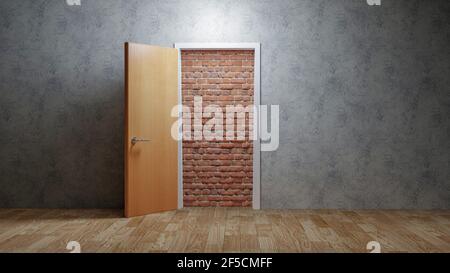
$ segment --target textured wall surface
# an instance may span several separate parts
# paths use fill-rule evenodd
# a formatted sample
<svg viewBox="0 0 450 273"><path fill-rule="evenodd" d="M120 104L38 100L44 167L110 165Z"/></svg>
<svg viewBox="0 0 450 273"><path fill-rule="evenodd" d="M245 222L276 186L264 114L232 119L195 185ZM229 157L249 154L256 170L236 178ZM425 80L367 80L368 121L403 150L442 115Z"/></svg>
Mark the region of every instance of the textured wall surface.
<svg viewBox="0 0 450 273"><path fill-rule="evenodd" d="M262 154L262 207L271 208L450 208L450 15L450 0L383 0L380 7L368 6L364 0L239 0L152 1L148 0L81 0L82 6L67 6L64 0L1 0L0 5L0 207L123 207L123 42L128 41L170 46L175 42L262 42L262 101L266 104L279 104L281 113L280 146L277 151Z"/></svg>
<svg viewBox="0 0 450 273"><path fill-rule="evenodd" d="M183 105L190 107L190 122L188 115L183 121L183 131L190 139L185 138L183 142L183 176L184 206L188 207L193 206L252 207L253 157L253 142L250 138L249 132L253 129L253 118L245 113L233 113L234 129L228 131L226 110L228 106L238 107L239 106L245 107L254 105L253 95L254 91L254 50L249 50L188 50L182 52L182 87ZM194 105L201 103L194 102L196 98L201 100L203 111L210 107L220 106L220 117L213 114L204 116L201 129L208 128L213 125L211 118L218 120L211 129L212 136L204 135L201 140L197 139L198 129L195 120L196 111ZM244 139L239 140L238 136Z"/></svg>

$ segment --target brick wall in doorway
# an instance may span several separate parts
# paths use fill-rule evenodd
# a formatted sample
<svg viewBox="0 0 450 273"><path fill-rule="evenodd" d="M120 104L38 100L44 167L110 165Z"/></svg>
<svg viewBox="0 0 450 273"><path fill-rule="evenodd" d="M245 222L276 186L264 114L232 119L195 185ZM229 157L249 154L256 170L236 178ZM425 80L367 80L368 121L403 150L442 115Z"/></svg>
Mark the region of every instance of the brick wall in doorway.
<svg viewBox="0 0 450 273"><path fill-rule="evenodd" d="M190 207L199 206L248 207L252 206L253 154L253 142L248 138L248 133L252 128L247 115L247 134L245 140L239 141L216 140L212 141L202 140L183 140L183 171L184 207ZM182 55L182 89L183 105L190 107L193 114L194 96L202 96L203 106L211 105L220 105L224 110L227 105L241 105L246 106L253 105L254 81L254 52L250 50L183 50ZM195 124L191 119L191 125ZM190 129L194 132L194 126ZM204 123L209 119L204 119ZM225 119L223 123L225 129Z"/></svg>

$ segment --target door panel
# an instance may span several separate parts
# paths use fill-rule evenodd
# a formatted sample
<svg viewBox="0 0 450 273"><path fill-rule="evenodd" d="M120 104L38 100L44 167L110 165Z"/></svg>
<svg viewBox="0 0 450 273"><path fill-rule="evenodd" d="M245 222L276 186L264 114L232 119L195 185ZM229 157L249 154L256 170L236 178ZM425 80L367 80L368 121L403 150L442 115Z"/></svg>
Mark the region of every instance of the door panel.
<svg viewBox="0 0 450 273"><path fill-rule="evenodd" d="M125 120L125 216L130 217L177 209L178 181L178 148L177 141L171 137L171 128L177 118L171 117L171 109L178 104L178 53L177 49L130 43L125 43L125 87L126 91Z"/></svg>

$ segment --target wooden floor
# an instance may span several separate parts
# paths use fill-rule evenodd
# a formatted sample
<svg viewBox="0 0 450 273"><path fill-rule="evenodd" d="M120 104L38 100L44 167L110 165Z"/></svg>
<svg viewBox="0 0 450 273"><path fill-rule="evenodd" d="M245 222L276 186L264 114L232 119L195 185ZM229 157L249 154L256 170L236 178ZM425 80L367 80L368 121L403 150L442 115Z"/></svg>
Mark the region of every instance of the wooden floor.
<svg viewBox="0 0 450 273"><path fill-rule="evenodd" d="M250 209L228 208L193 208L129 219L122 218L122 211L96 210L0 210L0 252L68 252L65 247L69 241L79 241L83 252L368 252L365 247L369 241L378 241L381 245L381 252L450 252L450 211L342 211L324 210L316 211L294 210L270 210L254 211Z"/></svg>

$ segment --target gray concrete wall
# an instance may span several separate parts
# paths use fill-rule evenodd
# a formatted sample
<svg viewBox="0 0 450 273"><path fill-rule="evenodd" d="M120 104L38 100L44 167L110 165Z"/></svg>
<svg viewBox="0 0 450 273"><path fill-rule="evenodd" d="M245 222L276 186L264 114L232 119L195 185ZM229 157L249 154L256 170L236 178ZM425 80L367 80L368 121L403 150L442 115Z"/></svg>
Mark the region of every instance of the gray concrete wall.
<svg viewBox="0 0 450 273"><path fill-rule="evenodd" d="M369 7L364 0L231 1L227 0L207 1L81 0L82 7L67 6L64 0L1 0L0 5L0 207L118 208L123 206L123 42L128 41L168 46L175 42L262 42L262 100L264 104L279 104L281 109L280 146L279 151L262 154L262 207L267 208L450 208L450 0L382 0L382 7Z"/></svg>

